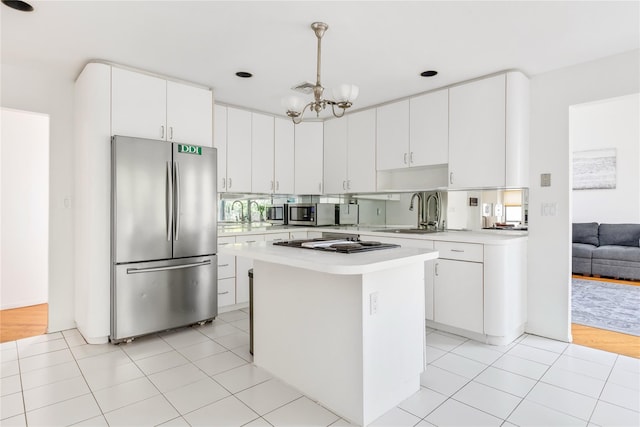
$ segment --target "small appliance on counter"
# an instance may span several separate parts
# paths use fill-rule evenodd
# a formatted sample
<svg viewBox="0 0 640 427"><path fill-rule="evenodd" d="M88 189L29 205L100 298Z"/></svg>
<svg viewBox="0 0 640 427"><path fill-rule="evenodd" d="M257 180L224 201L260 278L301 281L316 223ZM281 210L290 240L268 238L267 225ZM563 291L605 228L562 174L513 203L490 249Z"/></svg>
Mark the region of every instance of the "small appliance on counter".
<svg viewBox="0 0 640 427"><path fill-rule="evenodd" d="M335 207L335 203L297 203L288 205L288 224L291 225L316 226L335 225L336 221Z"/></svg>
<svg viewBox="0 0 640 427"><path fill-rule="evenodd" d="M277 225L288 225L288 204L280 204L276 205L267 206L265 210L266 216L266 221L272 224Z"/></svg>
<svg viewBox="0 0 640 427"><path fill-rule="evenodd" d="M336 204L336 224L341 225L358 225L358 220L359 206L356 204Z"/></svg>

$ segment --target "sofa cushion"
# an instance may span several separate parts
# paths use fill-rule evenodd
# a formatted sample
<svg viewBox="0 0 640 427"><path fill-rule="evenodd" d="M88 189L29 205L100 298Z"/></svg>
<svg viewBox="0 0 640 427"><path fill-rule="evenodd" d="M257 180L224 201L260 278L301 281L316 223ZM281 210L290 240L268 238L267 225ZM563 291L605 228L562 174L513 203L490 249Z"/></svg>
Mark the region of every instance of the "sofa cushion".
<svg viewBox="0 0 640 427"><path fill-rule="evenodd" d="M595 260L614 260L638 263L638 267L640 267L640 247L620 246L600 246L593 251L592 258Z"/></svg>
<svg viewBox="0 0 640 427"><path fill-rule="evenodd" d="M592 254L597 247L589 244L577 243L572 243L572 257L586 258L590 259L592 258Z"/></svg>
<svg viewBox="0 0 640 427"><path fill-rule="evenodd" d="M600 246L616 245L623 246L640 247L640 224L600 224L598 234Z"/></svg>
<svg viewBox="0 0 640 427"><path fill-rule="evenodd" d="M598 223L594 222L589 223L573 223L572 230L572 239L573 243L579 243L588 244L596 246L600 245L599 244L598 229Z"/></svg>

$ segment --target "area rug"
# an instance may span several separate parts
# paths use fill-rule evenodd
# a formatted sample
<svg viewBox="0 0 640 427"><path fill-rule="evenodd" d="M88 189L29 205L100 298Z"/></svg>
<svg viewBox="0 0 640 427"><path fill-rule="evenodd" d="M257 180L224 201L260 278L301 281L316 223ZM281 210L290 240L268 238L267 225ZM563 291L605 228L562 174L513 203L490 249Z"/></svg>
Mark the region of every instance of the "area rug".
<svg viewBox="0 0 640 427"><path fill-rule="evenodd" d="M640 336L640 286L629 285L572 278L572 322L583 325L632 335Z"/></svg>

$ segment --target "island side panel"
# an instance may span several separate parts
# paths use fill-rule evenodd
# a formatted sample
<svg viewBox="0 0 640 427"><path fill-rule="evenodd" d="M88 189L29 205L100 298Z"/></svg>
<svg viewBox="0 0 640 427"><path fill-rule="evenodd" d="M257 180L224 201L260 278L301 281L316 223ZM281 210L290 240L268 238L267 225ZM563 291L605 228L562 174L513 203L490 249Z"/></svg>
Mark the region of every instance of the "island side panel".
<svg viewBox="0 0 640 427"><path fill-rule="evenodd" d="M425 369L425 314L424 263L420 262L392 269L363 275L363 306L364 401L365 425L373 421L420 389L420 375ZM372 307L372 294L377 301L377 307Z"/></svg>
<svg viewBox="0 0 640 427"><path fill-rule="evenodd" d="M363 425L363 403L362 304L362 275L334 275L255 260L254 268L254 363L322 404L348 420Z"/></svg>

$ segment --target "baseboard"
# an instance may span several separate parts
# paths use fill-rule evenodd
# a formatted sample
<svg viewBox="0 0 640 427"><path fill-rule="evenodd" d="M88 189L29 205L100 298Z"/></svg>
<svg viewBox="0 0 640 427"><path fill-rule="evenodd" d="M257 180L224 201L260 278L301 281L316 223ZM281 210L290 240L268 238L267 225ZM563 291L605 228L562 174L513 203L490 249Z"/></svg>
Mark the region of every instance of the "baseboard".
<svg viewBox="0 0 640 427"><path fill-rule="evenodd" d="M23 308L31 306L39 305L48 303L47 302L47 300L23 300L21 301L13 302L9 304L0 304L0 310L6 310L19 308Z"/></svg>

